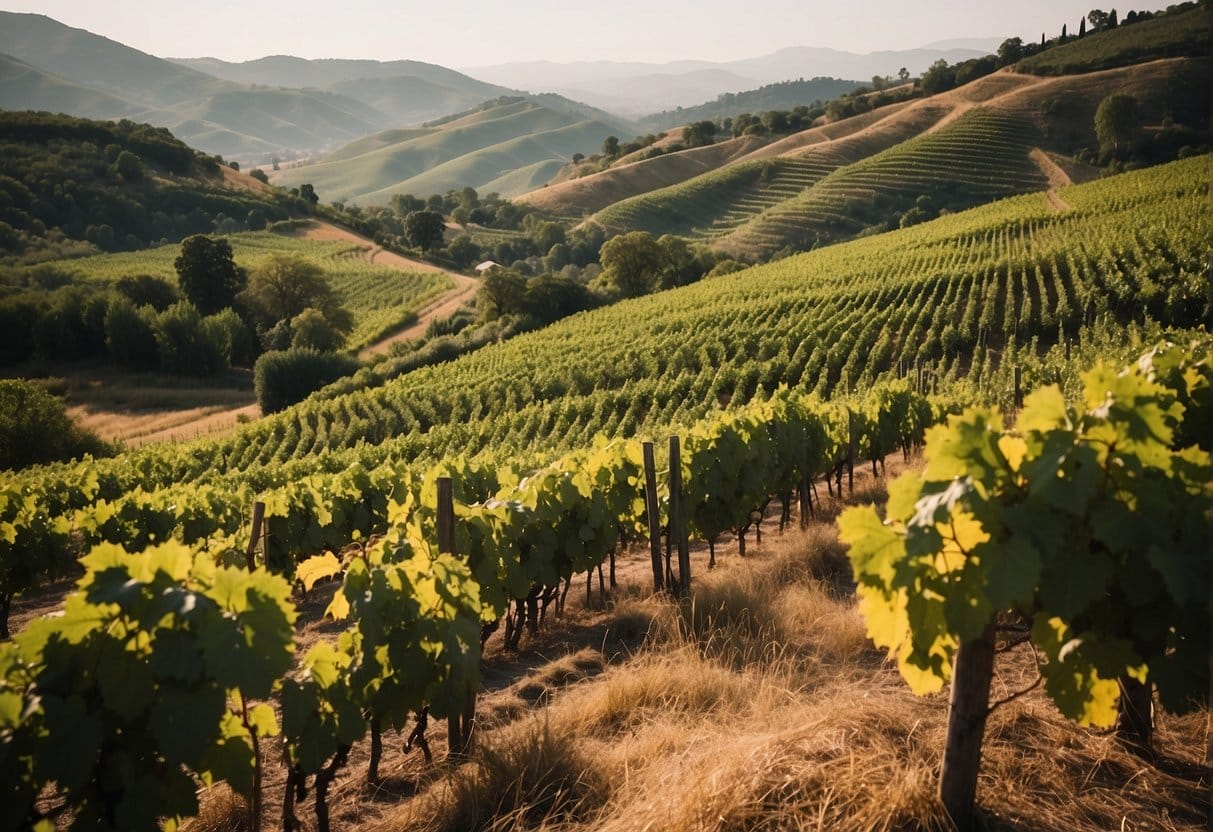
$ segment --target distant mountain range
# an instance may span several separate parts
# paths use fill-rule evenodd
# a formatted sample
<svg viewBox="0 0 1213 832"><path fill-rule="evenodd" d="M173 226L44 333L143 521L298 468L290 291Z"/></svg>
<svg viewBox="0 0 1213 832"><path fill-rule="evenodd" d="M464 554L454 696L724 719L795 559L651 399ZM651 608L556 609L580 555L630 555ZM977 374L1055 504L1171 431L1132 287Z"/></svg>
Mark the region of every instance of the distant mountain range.
<svg viewBox="0 0 1213 832"><path fill-rule="evenodd" d="M953 63L982 53L980 40L941 43L939 47L859 55L830 49L793 48L756 58L726 62L684 61L662 64L594 62L559 64L540 62L508 64L463 72L425 62L333 59L307 60L282 54L236 64L212 58L163 59L38 14L0 12L0 109L47 109L95 118L128 118L167 127L192 146L244 162L314 155L382 130L415 126L505 96L530 95L544 107L612 125L622 138L641 131L631 117L713 102L723 95L787 80L828 76L866 81L876 74L893 75L903 66L916 73L941 57Z"/></svg>
<svg viewBox="0 0 1213 832"><path fill-rule="evenodd" d="M465 73L486 81L525 90L549 90L623 115L638 116L661 110L698 105L723 93L734 93L785 80L823 76L870 81L873 76L895 76L903 66L915 76L941 58L952 64L989 53L997 44L990 45L994 39L967 39L930 47L859 54L827 48L809 47L785 48L765 56L721 62L681 61L667 63L613 62L606 61L559 63L537 61L464 68Z"/></svg>
<svg viewBox="0 0 1213 832"><path fill-rule="evenodd" d="M440 66L411 61L307 60L281 55L242 63L229 63L209 58L174 61L156 57L86 31L69 27L43 15L0 12L0 109L53 111L100 119L126 118L169 128L179 139L207 152L242 161L267 161L274 156L313 155L385 129L414 125L468 109L516 91L486 83ZM552 109L579 114L581 120L601 118L608 114L553 95L533 97Z"/></svg>

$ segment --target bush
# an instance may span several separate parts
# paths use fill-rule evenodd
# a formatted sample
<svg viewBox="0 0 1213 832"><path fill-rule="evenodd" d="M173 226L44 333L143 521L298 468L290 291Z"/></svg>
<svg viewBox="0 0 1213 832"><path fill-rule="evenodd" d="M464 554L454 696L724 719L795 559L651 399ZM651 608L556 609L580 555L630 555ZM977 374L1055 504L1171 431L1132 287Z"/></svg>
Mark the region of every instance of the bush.
<svg viewBox="0 0 1213 832"><path fill-rule="evenodd" d="M151 306L137 308L127 296L115 294L110 300L104 323L106 347L111 358L117 362L136 369L147 370L153 369L157 363L157 342L153 327L156 316Z"/></svg>
<svg viewBox="0 0 1213 832"><path fill-rule="evenodd" d="M256 363L254 373L256 395L263 414L276 412L305 399L309 395L320 388L354 372L360 366L356 359L345 355L323 352L308 348L292 349L284 351L273 351L263 354Z"/></svg>
<svg viewBox="0 0 1213 832"><path fill-rule="evenodd" d="M161 366L166 372L195 376L215 375L228 368L227 354L229 345L224 342L222 329L213 325L207 326L196 308L186 300L174 305L157 316L153 327Z"/></svg>
<svg viewBox="0 0 1213 832"><path fill-rule="evenodd" d="M75 458L88 454L96 456L113 454L114 448L91 432L83 431L67 416L64 403L33 382L16 379L0 380L0 469L17 469L31 465Z"/></svg>
<svg viewBox="0 0 1213 832"><path fill-rule="evenodd" d="M174 284L153 275L142 274L140 275L124 275L115 282L114 288L132 301L135 306L149 305L161 312L180 300L181 296Z"/></svg>
<svg viewBox="0 0 1213 832"><path fill-rule="evenodd" d="M237 312L230 308L222 311L203 320L204 327L213 333L218 342L225 346L224 353L227 363L232 366L251 368L259 353L256 340L250 328Z"/></svg>

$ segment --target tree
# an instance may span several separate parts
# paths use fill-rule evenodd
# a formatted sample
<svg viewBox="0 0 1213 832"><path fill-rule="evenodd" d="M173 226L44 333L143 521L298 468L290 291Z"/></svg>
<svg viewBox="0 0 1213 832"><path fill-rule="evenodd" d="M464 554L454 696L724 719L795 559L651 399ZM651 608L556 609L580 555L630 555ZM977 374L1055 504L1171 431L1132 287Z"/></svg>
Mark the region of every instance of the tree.
<svg viewBox="0 0 1213 832"><path fill-rule="evenodd" d="M612 135L607 137L604 141L603 146L603 154L609 158L615 158L619 153L619 141L618 137Z"/></svg>
<svg viewBox="0 0 1213 832"><path fill-rule="evenodd" d="M1022 58L1024 54L1024 46L1021 38L1017 37L1014 37L1004 40L997 49L998 63L1000 67L1007 66L1016 62Z"/></svg>
<svg viewBox="0 0 1213 832"><path fill-rule="evenodd" d="M1096 134L1102 149L1119 153L1124 145L1129 143L1140 124L1136 100L1128 95L1114 94L1103 99L1096 112L1094 122Z"/></svg>
<svg viewBox="0 0 1213 832"><path fill-rule="evenodd" d="M574 153L572 156L572 161L574 165L578 164L585 159L585 155L581 153Z"/></svg>
<svg viewBox="0 0 1213 832"><path fill-rule="evenodd" d="M99 456L112 454L113 448L93 434L79 428L67 415L64 402L33 382L17 379L0 379L0 470L22 468L30 465L79 457L87 453Z"/></svg>
<svg viewBox="0 0 1213 832"><path fill-rule="evenodd" d="M158 315L153 326L161 368L166 372L194 376L214 375L228 368L229 345L223 342L223 334L213 325L204 325L204 319L194 305L187 301L181 301Z"/></svg>
<svg viewBox="0 0 1213 832"><path fill-rule="evenodd" d="M523 302L525 311L545 324L592 307L593 301L591 294L583 285L565 277L545 274L526 282L525 292Z"/></svg>
<svg viewBox="0 0 1213 832"><path fill-rule="evenodd" d="M136 369L149 370L154 368L157 362L157 345L153 327L156 312L149 306L139 308L124 295L114 294L110 299L104 323L106 347L110 356L114 361Z"/></svg>
<svg viewBox="0 0 1213 832"><path fill-rule="evenodd" d="M447 247L447 254L460 268L466 268L476 262L481 256L481 249L471 237L467 234L456 237Z"/></svg>
<svg viewBox="0 0 1213 832"><path fill-rule="evenodd" d="M299 197L313 206L317 205L320 200L312 184L308 183L303 183L299 189Z"/></svg>
<svg viewBox="0 0 1213 832"><path fill-rule="evenodd" d="M320 266L297 255L285 253L275 253L260 262L250 275L247 289L240 298L267 326L282 320L291 320L310 308L322 314L331 326L347 333L352 327L352 318L341 304Z"/></svg>
<svg viewBox="0 0 1213 832"><path fill-rule="evenodd" d="M711 120L703 120L689 124L685 129L683 139L687 147L692 148L713 144L717 126Z"/></svg>
<svg viewBox="0 0 1213 832"><path fill-rule="evenodd" d="M544 254L548 253L554 245L566 242L565 230L561 224L550 221L542 221L535 225L530 235L538 251Z"/></svg>
<svg viewBox="0 0 1213 832"><path fill-rule="evenodd" d="M524 296L527 286L527 278L514 270L502 268L493 268L484 275L477 297L477 308L482 319L487 321L524 311Z"/></svg>
<svg viewBox="0 0 1213 832"><path fill-rule="evenodd" d="M124 149L118 156L114 164L115 171L125 180L129 182L136 182L142 179L143 171L143 165L141 159L135 154Z"/></svg>
<svg viewBox="0 0 1213 832"><path fill-rule="evenodd" d="M227 240L203 235L192 235L183 241L180 255L174 261L180 287L186 298L203 314L212 314L233 305L236 295L246 287L248 278L245 270L235 264L230 244Z"/></svg>
<svg viewBox="0 0 1213 832"><path fill-rule="evenodd" d="M686 285L693 282L701 276L695 252L686 240L675 235L665 234L656 241L661 252L662 258L659 280L659 288L663 289Z"/></svg>
<svg viewBox="0 0 1213 832"><path fill-rule="evenodd" d="M662 252L651 233L644 231L636 231L614 237L603 244L599 255L605 280L616 287L626 297L637 297L652 291L655 286L663 264Z"/></svg>
<svg viewBox="0 0 1213 832"><path fill-rule="evenodd" d="M921 77L921 88L928 96L951 89L955 86L955 70L943 59L939 59L933 63ZM1001 63L1002 47L1000 47L1000 61ZM1016 38L1011 40L1020 40Z"/></svg>
<svg viewBox="0 0 1213 832"><path fill-rule="evenodd" d="M263 413L267 414L279 411L306 398L309 394L338 379L351 374L360 367L357 360L349 356L337 353L327 353L307 348L267 352L259 358L254 369L254 382L257 399Z"/></svg>
<svg viewBox="0 0 1213 832"><path fill-rule="evenodd" d="M1080 21L1080 26L1078 36L1080 38L1084 37L1086 33L1086 18L1082 18Z"/></svg>
<svg viewBox="0 0 1213 832"><path fill-rule="evenodd" d="M335 328L321 311L310 307L291 320L292 338L291 347L295 349L308 348L324 352L335 352L344 346L345 336Z"/></svg>
<svg viewBox="0 0 1213 832"><path fill-rule="evenodd" d="M899 69L898 74L899 79L903 82L905 82L910 78L910 74L907 68L903 66Z"/></svg>
<svg viewBox="0 0 1213 832"><path fill-rule="evenodd" d="M445 224L441 214L431 210L410 212L405 218L404 225L405 236L410 245L420 249L424 252L442 245L445 232Z"/></svg>
<svg viewBox="0 0 1213 832"><path fill-rule="evenodd" d="M1092 30L1096 32L1100 31L1106 27L1108 23L1108 14L1100 9L1093 9L1087 14L1087 19L1091 24Z"/></svg>
<svg viewBox="0 0 1213 832"><path fill-rule="evenodd" d="M1067 32L1067 24L1063 23L1063 26L1061 32L1061 40L1064 44L1068 37Z"/></svg>
<svg viewBox="0 0 1213 832"><path fill-rule="evenodd" d="M248 173L251 177L267 185L269 181L268 175L260 168L254 168Z"/></svg>

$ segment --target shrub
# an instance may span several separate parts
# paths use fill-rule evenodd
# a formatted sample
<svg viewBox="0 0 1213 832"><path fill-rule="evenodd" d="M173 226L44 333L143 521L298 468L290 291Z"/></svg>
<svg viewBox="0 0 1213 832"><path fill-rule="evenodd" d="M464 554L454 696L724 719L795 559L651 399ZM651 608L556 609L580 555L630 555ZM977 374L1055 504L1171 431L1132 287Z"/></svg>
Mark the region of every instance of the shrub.
<svg viewBox="0 0 1213 832"><path fill-rule="evenodd" d="M228 345L224 343L222 330L214 326L204 326L203 320L196 307L186 300L174 305L157 316L153 327L161 366L166 372L195 376L214 375L228 368L227 355Z"/></svg>
<svg viewBox="0 0 1213 832"><path fill-rule="evenodd" d="M113 360L136 369L151 370L157 365L157 342L153 327L155 312L149 305L139 309L127 296L115 294L110 300L104 323L106 348Z"/></svg>
<svg viewBox="0 0 1213 832"><path fill-rule="evenodd" d="M31 465L80 457L87 453L98 456L113 454L114 448L95 435L76 426L67 415L64 403L33 382L17 379L0 380L0 469L16 469Z"/></svg>
<svg viewBox="0 0 1213 832"><path fill-rule="evenodd" d="M293 349L283 351L273 351L263 354L256 363L254 371L255 387L258 402L264 414L276 412L305 399L311 393L332 382L355 371L359 366L357 360L349 356L307 348Z"/></svg>

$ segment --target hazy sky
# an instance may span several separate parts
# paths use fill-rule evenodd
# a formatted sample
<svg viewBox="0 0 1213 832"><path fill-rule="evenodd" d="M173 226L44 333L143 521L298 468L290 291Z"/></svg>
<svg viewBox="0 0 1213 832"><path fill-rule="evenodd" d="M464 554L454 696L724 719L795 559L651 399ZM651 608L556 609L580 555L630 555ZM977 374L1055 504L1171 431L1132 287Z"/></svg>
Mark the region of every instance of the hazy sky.
<svg viewBox="0 0 1213 832"><path fill-rule="evenodd" d="M245 60L271 54L292 54L304 57L408 58L458 67L543 59L557 61L606 60L662 62L688 58L723 60L758 56L786 46L826 46L857 52L918 47L932 41L962 37L1019 36L1036 40L1044 30L1053 36L1066 21L1072 33L1095 0L1020 0L1009 2L870 0L863 2L800 0L601 0L576 4L565 0L336 0L192 0L34 0L30 2L0 0L4 10L40 13L162 57L216 57L228 60ZM1166 5L1160 0L1143 8Z"/></svg>

